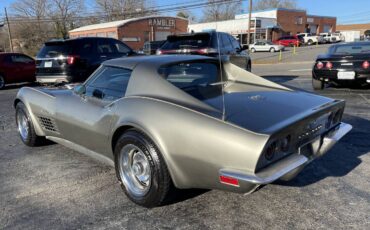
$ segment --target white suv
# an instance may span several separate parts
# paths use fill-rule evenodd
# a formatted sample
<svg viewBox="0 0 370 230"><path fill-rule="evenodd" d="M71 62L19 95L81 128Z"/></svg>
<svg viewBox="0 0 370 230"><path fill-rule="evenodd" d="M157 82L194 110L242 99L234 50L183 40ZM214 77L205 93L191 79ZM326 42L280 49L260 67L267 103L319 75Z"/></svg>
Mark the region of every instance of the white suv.
<svg viewBox="0 0 370 230"><path fill-rule="evenodd" d="M304 39L304 43L308 45L312 45L316 43L325 43L325 41L323 37L322 36L314 35L313 35L309 33L301 33L297 34L297 36L302 38Z"/></svg>

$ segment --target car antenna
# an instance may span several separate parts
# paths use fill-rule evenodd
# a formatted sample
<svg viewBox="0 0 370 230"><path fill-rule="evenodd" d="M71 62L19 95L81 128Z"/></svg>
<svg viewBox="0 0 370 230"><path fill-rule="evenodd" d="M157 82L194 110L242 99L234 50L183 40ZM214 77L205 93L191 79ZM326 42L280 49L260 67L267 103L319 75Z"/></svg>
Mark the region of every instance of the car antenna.
<svg viewBox="0 0 370 230"><path fill-rule="evenodd" d="M217 32L217 21L216 23L216 30L217 44L218 57L219 61L220 71L221 83L221 87L222 105L222 119L224 122L225 118L225 110L226 112L225 105L225 100L224 85L223 72L222 65L221 61L222 61L221 57L220 46L220 37L219 39L220 33Z"/></svg>

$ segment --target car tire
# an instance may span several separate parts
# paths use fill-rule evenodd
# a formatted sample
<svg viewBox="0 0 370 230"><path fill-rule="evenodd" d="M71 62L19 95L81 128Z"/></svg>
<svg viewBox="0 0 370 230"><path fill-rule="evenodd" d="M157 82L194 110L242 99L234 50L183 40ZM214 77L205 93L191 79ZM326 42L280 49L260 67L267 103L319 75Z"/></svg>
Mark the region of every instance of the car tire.
<svg viewBox="0 0 370 230"><path fill-rule="evenodd" d="M250 72L251 72L251 67L252 69L251 65L251 61L250 63L249 61L246 67L246 70Z"/></svg>
<svg viewBox="0 0 370 230"><path fill-rule="evenodd" d="M0 76L0 90L4 88L5 88L5 83L6 85L5 79L1 74Z"/></svg>
<svg viewBox="0 0 370 230"><path fill-rule="evenodd" d="M323 90L324 88L324 82L320 80L315 80L317 79L312 78L312 86L314 90Z"/></svg>
<svg viewBox="0 0 370 230"><path fill-rule="evenodd" d="M313 40L309 39L311 40L308 40L307 44L310 46L313 44Z"/></svg>
<svg viewBox="0 0 370 230"><path fill-rule="evenodd" d="M273 48L270 48L270 52L272 53L276 52L275 48L271 47Z"/></svg>
<svg viewBox="0 0 370 230"><path fill-rule="evenodd" d="M251 52L254 53L256 52L255 48L251 48Z"/></svg>
<svg viewBox="0 0 370 230"><path fill-rule="evenodd" d="M30 115L25 105L21 102L19 102L16 106L16 122L18 130L18 132L23 143L28 146L32 147L41 145L45 143L46 141L45 137L39 136L35 133L34 125L31 120Z"/></svg>
<svg viewBox="0 0 370 230"><path fill-rule="evenodd" d="M171 179L165 162L160 152L154 143L144 134L134 129L132 129L122 134L114 148L115 160L115 167L117 176L125 193L130 200L139 205L150 208L162 205L171 187Z"/></svg>

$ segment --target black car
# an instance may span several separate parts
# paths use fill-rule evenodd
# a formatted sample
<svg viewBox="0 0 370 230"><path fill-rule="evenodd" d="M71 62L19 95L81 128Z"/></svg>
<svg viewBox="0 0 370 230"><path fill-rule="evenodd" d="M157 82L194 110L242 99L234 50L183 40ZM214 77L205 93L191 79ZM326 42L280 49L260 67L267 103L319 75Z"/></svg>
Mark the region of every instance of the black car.
<svg viewBox="0 0 370 230"><path fill-rule="evenodd" d="M156 54L157 49L159 49L165 42L165 40L160 40L162 41L153 41L149 42L149 41L144 43L143 50L144 54L151 55Z"/></svg>
<svg viewBox="0 0 370 230"><path fill-rule="evenodd" d="M46 42L37 55L36 60L36 77L38 82L44 83L80 82L86 80L89 75L104 61L109 59L132 55L136 53L121 41L111 38L89 37L79 38L63 40L58 40Z"/></svg>
<svg viewBox="0 0 370 230"><path fill-rule="evenodd" d="M331 82L337 84L343 84L351 82L370 83L370 42L354 42L352 43L337 44L329 47L327 54L318 56L312 71L312 85L315 90L320 90L324 88L325 84Z"/></svg>
<svg viewBox="0 0 370 230"><path fill-rule="evenodd" d="M171 35L167 37L167 41L163 44L161 48L157 50L157 55L166 54L194 54L210 56L217 57L221 54L222 60L228 60L234 64L246 70L251 71L251 61L250 57L247 52L248 48L247 46L240 46L239 42L235 38L229 34L221 32L211 31L209 32L205 32L195 33L176 35Z"/></svg>

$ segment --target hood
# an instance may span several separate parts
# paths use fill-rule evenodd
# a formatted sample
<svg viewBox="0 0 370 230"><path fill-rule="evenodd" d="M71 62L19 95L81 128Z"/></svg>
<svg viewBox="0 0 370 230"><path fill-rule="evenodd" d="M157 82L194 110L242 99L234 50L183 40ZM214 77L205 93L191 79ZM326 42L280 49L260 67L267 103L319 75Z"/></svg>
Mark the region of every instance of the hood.
<svg viewBox="0 0 370 230"><path fill-rule="evenodd" d="M258 133L270 134L294 122L315 112L314 110L323 105L332 102L332 99L300 91L288 91L276 89L270 89L266 88L266 90L259 90L248 92L226 92L224 96L225 110L225 119L226 121L241 127ZM222 96L218 96L204 101L204 102L221 110L222 106Z"/></svg>

